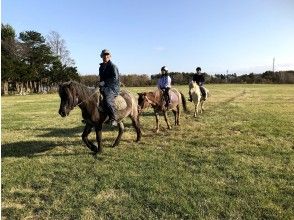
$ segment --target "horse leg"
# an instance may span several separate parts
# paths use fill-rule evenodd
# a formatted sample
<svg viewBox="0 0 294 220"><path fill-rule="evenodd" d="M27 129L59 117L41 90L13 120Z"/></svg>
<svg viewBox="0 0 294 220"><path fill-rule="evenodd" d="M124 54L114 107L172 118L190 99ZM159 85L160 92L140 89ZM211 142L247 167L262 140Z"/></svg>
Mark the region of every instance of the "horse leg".
<svg viewBox="0 0 294 220"><path fill-rule="evenodd" d="M154 111L156 120L156 133L160 132L159 131L159 116L158 112Z"/></svg>
<svg viewBox="0 0 294 220"><path fill-rule="evenodd" d="M174 114L175 124L176 126L177 124L177 111L176 110L172 110L173 114Z"/></svg>
<svg viewBox="0 0 294 220"><path fill-rule="evenodd" d="M83 142L85 143L88 148L96 154L97 152L98 154L98 150L96 145L94 145L90 140L89 142L88 136L91 132L91 130L93 126L88 124L86 124L86 125L83 132L82 137Z"/></svg>
<svg viewBox="0 0 294 220"><path fill-rule="evenodd" d="M111 146L113 147L118 146L121 139L121 137L124 131L124 126L123 122L120 121L118 124L119 130L119 132L117 137L113 145Z"/></svg>
<svg viewBox="0 0 294 220"><path fill-rule="evenodd" d="M96 139L98 146L97 152L100 153L102 152L101 140L102 138L102 123L99 123L96 127L95 125Z"/></svg>
<svg viewBox="0 0 294 220"><path fill-rule="evenodd" d="M199 102L195 103L194 104L195 108L194 113L194 117L197 117L198 113L198 110Z"/></svg>
<svg viewBox="0 0 294 220"><path fill-rule="evenodd" d="M180 107L181 106L177 105L177 123L178 127L180 124L179 120L180 116Z"/></svg>
<svg viewBox="0 0 294 220"><path fill-rule="evenodd" d="M135 118L135 116L130 116L132 123L132 124L136 131L137 135L137 137L136 142L139 142L141 138L142 135L140 127L139 119L139 115L138 114Z"/></svg>
<svg viewBox="0 0 294 220"><path fill-rule="evenodd" d="M204 107L203 109L204 104L204 100L202 100L201 103L201 114L204 110Z"/></svg>
<svg viewBox="0 0 294 220"><path fill-rule="evenodd" d="M167 113L168 112L164 111L164 118L168 127L168 129L171 129L171 127L168 121L167 117Z"/></svg>
<svg viewBox="0 0 294 220"><path fill-rule="evenodd" d="M202 114L202 109L203 101L201 99L200 104L200 114Z"/></svg>

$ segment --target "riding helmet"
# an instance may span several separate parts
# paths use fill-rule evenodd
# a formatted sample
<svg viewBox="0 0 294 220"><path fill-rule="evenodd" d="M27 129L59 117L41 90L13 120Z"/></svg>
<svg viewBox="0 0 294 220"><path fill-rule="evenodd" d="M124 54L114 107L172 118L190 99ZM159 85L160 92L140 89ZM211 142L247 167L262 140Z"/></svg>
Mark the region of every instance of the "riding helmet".
<svg viewBox="0 0 294 220"><path fill-rule="evenodd" d="M163 72L168 73L168 70L166 66L163 66L161 69L161 71L165 71Z"/></svg>

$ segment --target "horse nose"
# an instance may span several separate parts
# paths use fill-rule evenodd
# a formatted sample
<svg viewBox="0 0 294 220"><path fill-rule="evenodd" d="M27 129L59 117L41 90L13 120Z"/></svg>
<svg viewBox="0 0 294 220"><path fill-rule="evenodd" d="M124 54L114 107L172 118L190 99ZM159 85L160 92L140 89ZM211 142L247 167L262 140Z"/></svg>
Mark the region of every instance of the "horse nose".
<svg viewBox="0 0 294 220"><path fill-rule="evenodd" d="M65 117L66 115L64 111L61 110L63 109L59 109L58 113L59 113L61 117Z"/></svg>

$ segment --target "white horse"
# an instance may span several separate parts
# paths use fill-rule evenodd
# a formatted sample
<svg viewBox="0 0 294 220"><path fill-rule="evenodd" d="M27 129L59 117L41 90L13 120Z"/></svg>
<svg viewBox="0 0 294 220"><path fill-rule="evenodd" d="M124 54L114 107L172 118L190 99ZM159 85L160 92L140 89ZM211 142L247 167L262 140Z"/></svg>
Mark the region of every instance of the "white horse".
<svg viewBox="0 0 294 220"><path fill-rule="evenodd" d="M192 81L189 84L189 90L191 94L192 99L194 103L195 108L194 113L194 117L198 117L197 116L199 113L199 104L200 106L200 112L201 114L204 110L203 106L204 102L207 98L208 96L209 90L203 87L205 90L206 95L204 96L203 97L199 86L196 82Z"/></svg>

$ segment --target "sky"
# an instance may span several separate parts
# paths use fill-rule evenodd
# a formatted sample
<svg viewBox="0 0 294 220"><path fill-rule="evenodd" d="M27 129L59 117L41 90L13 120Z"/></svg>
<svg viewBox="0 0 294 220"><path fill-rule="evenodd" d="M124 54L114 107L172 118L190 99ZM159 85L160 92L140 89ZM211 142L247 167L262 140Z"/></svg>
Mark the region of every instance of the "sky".
<svg viewBox="0 0 294 220"><path fill-rule="evenodd" d="M112 55L112 60L118 67L121 74L158 74L162 66L166 65L170 72L195 72L196 67L200 66L203 72L210 74L239 74L260 73L273 69L273 60L275 56L275 70L294 70L294 0L163 0L24 0L1 0L1 22L12 26L15 30L17 35L21 32L30 30L39 32L45 37L52 31L57 31L66 42L66 46L75 62L80 75L98 74L99 63L101 62L100 54L101 50L106 48L110 50Z"/></svg>

